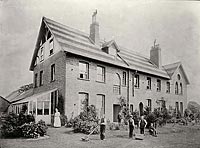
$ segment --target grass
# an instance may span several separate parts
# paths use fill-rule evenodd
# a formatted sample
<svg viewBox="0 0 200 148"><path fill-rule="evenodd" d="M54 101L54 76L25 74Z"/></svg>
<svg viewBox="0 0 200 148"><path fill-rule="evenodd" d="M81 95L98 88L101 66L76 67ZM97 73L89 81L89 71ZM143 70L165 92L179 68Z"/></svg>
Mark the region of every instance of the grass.
<svg viewBox="0 0 200 148"><path fill-rule="evenodd" d="M106 131L106 141L101 141L98 135L91 135L89 141L85 142L81 141L80 138L86 135L78 133L73 133L72 129L66 128L65 127L59 128L49 128L48 131L49 138L41 140L30 140L19 138L21 139L0 139L0 148L64 148L62 147L69 148L107 148L105 147L114 148L130 148L134 147L139 148L146 148L144 147L153 148L175 148L173 147L180 148L196 148L200 147L200 126L185 126L177 125L173 128L172 125L165 125L167 126L158 129L158 137L153 137L147 134L145 136L145 140L136 140L128 138L128 131L124 130Z"/></svg>

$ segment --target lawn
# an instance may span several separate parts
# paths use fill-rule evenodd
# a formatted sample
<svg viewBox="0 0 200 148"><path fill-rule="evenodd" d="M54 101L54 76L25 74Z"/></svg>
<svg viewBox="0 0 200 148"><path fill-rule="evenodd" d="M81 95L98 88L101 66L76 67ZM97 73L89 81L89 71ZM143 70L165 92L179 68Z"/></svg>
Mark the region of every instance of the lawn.
<svg viewBox="0 0 200 148"><path fill-rule="evenodd" d="M146 135L144 140L136 140L128 138L128 131L124 130L106 131L106 140L102 141L99 139L99 135L90 135L90 142L85 142L81 141L80 138L86 135L78 133L72 133L72 129L63 127L61 128L49 128L48 131L49 138L45 139L36 140L18 139L0 139L0 148L102 148L106 147L113 148L130 148L134 147L139 148L147 148L145 147L152 148L200 148L200 126L187 126L175 125L173 128L172 125L165 125L167 126L158 129L158 137L153 137L147 134Z"/></svg>

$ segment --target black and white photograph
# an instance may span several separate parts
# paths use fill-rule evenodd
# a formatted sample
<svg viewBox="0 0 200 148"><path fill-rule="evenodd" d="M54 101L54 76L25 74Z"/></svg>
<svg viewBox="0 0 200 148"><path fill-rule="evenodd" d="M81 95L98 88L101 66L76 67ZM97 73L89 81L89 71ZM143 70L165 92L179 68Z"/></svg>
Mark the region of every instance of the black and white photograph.
<svg viewBox="0 0 200 148"><path fill-rule="evenodd" d="M200 148L200 13L200 1L180 0L0 0L0 148L134 148Z"/></svg>

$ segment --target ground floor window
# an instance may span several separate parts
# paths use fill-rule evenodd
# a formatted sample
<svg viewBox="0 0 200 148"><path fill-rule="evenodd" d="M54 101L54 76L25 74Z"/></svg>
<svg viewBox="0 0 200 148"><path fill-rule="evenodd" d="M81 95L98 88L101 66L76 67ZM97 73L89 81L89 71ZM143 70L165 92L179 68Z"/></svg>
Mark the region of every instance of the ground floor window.
<svg viewBox="0 0 200 148"><path fill-rule="evenodd" d="M80 92L79 95L79 100L78 113L82 112L83 111L85 107L89 105L89 97L88 93Z"/></svg>
<svg viewBox="0 0 200 148"><path fill-rule="evenodd" d="M133 104L131 104L130 107L130 111L132 114L133 110Z"/></svg>
<svg viewBox="0 0 200 148"><path fill-rule="evenodd" d="M104 114L105 114L105 95L99 94L98 93L96 103L96 107L98 114L99 117Z"/></svg>
<svg viewBox="0 0 200 148"><path fill-rule="evenodd" d="M37 104L37 115L49 115L49 108L50 104L49 106L49 101L38 101Z"/></svg>
<svg viewBox="0 0 200 148"><path fill-rule="evenodd" d="M152 100L151 99L147 99L147 106L149 107L149 111L153 110L152 109Z"/></svg>
<svg viewBox="0 0 200 148"><path fill-rule="evenodd" d="M180 112L182 116L183 114L183 102L180 102Z"/></svg>

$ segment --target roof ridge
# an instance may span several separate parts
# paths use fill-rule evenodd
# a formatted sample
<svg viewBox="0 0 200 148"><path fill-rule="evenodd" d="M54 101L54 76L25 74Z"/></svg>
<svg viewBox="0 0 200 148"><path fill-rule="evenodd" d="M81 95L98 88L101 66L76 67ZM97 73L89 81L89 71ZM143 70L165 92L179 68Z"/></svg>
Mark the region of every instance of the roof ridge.
<svg viewBox="0 0 200 148"><path fill-rule="evenodd" d="M148 60L150 60L150 58L134 50L131 50L123 46L119 45L119 48L123 50L122 51L128 52L135 55L139 56Z"/></svg>
<svg viewBox="0 0 200 148"><path fill-rule="evenodd" d="M73 27L63 24L57 21L51 19L44 16L43 15L43 19L48 21L49 20L60 25L64 27L66 27L70 29L76 33L81 34L79 35L84 35L89 38L89 34L81 30L73 28Z"/></svg>
<svg viewBox="0 0 200 148"><path fill-rule="evenodd" d="M178 64L182 64L181 61L179 61L172 63L163 65L163 67L173 65Z"/></svg>

